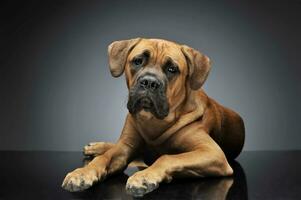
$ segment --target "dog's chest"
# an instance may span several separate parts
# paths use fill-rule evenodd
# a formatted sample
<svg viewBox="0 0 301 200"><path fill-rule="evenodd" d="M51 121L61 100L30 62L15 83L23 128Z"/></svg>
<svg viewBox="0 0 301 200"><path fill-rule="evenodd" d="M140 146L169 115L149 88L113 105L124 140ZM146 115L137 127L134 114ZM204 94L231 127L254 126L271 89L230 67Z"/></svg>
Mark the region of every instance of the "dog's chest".
<svg viewBox="0 0 301 200"><path fill-rule="evenodd" d="M143 110L136 116L135 121L136 119L136 126L140 134L145 141L146 143L150 141L152 141L161 136L168 128L172 126L174 117L171 119L172 118L168 116L167 118L163 120L159 120L155 118L152 114Z"/></svg>
<svg viewBox="0 0 301 200"><path fill-rule="evenodd" d="M169 126L159 125L161 124L152 125L150 124L154 124L151 122L145 122L141 124L139 124L137 128L141 136L145 141L146 143L150 143L157 138L163 134L168 127Z"/></svg>

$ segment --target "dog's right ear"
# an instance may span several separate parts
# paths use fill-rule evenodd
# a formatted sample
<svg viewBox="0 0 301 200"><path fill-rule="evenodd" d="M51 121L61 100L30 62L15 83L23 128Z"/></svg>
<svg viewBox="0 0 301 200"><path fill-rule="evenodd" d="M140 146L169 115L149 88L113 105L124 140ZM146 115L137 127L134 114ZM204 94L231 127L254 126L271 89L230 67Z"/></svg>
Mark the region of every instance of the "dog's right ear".
<svg viewBox="0 0 301 200"><path fill-rule="evenodd" d="M134 39L117 41L113 42L108 46L108 50L109 60L110 71L113 77L117 77L121 76L124 71L125 66L127 58L130 52L141 39L142 38L136 38Z"/></svg>

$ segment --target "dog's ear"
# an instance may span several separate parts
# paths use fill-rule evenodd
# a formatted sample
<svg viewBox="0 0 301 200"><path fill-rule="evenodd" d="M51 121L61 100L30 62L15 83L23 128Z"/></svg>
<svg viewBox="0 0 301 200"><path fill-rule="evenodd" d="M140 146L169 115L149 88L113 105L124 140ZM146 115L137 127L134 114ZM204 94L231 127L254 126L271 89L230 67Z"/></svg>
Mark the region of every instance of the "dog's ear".
<svg viewBox="0 0 301 200"><path fill-rule="evenodd" d="M195 90L199 89L203 85L207 78L211 67L210 59L205 55L194 49L185 45L182 45L182 51L185 56L187 64L189 68L189 77L190 85L191 89Z"/></svg>
<svg viewBox="0 0 301 200"><path fill-rule="evenodd" d="M113 77L117 77L121 76L124 71L125 66L127 58L130 52L134 47L141 39L139 38L135 38L137 39L124 40L112 42L108 47L109 62L110 70L111 73Z"/></svg>

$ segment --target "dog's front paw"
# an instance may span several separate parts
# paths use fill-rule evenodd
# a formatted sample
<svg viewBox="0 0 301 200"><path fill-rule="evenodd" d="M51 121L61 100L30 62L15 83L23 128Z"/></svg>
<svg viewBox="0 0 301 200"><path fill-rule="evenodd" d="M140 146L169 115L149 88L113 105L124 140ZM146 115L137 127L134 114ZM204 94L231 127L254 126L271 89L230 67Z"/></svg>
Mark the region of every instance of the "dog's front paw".
<svg viewBox="0 0 301 200"><path fill-rule="evenodd" d="M87 168L79 168L67 174L62 184L62 186L64 189L69 191L72 192L82 191L90 187L96 182L100 179L98 178L97 174L97 172L95 169L89 168L85 167Z"/></svg>
<svg viewBox="0 0 301 200"><path fill-rule="evenodd" d="M158 174L154 173L149 173L145 170L144 170L136 173L130 177L129 177L127 181L126 188L127 193L131 195L136 197L140 197L154 190L159 187L159 183L162 181L162 177Z"/></svg>
<svg viewBox="0 0 301 200"><path fill-rule="evenodd" d="M114 144L113 143L103 142L92 142L88 144L89 145L84 146L83 150L83 154L86 156L95 156L104 154L105 152L114 146Z"/></svg>

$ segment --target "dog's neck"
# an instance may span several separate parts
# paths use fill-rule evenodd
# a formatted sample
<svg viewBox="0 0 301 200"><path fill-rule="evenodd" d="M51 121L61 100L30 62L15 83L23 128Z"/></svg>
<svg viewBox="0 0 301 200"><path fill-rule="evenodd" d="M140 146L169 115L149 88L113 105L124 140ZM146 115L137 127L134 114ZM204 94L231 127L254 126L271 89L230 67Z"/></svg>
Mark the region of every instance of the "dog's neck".
<svg viewBox="0 0 301 200"><path fill-rule="evenodd" d="M172 109L168 116L162 120L156 118L149 112L142 111L134 116L134 120L137 120L137 129L146 142L151 145L157 145L161 144L169 138L180 129L185 126L200 118L203 114L204 110L204 102L201 102L201 97L200 99L199 95L204 92L196 91L189 91L189 95L187 95L183 105L180 105L176 108Z"/></svg>

